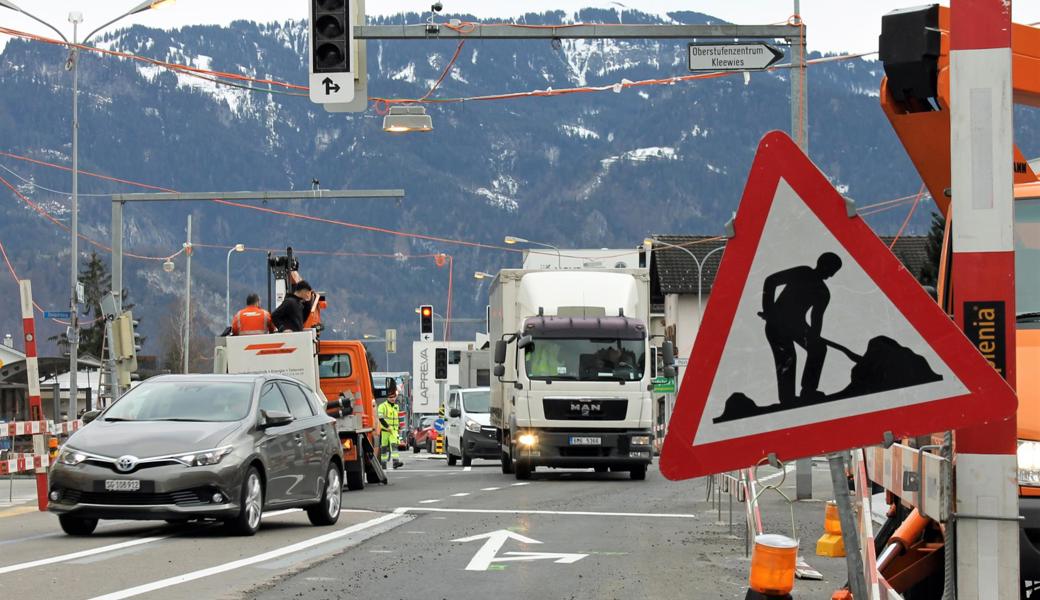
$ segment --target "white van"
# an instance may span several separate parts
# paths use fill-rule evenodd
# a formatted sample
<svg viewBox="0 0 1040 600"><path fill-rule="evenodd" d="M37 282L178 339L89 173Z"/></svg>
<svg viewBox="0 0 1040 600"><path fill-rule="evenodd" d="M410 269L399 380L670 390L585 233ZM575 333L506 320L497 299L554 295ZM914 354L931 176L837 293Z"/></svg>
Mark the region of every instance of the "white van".
<svg viewBox="0 0 1040 600"><path fill-rule="evenodd" d="M446 441L445 450L449 466L454 466L460 458L463 466L470 466L473 458L482 458L500 460L501 452L495 428L490 425L490 387L485 387L453 389L449 394L446 406L445 433Z"/></svg>

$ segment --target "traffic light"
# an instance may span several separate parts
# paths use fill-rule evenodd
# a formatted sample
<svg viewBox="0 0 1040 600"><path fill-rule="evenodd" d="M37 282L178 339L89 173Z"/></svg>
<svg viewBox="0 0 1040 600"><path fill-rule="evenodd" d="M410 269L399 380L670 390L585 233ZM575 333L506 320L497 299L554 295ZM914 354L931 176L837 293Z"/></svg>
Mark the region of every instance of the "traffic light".
<svg viewBox="0 0 1040 600"><path fill-rule="evenodd" d="M116 362L116 375L119 386L124 389L129 387L132 373L137 371L137 353L140 349L140 336L136 331L139 321L134 320L131 311L126 311L116 317L112 324L113 342L113 347L112 351Z"/></svg>
<svg viewBox="0 0 1040 600"><path fill-rule="evenodd" d="M353 31L353 7L350 0L311 0L310 13L311 18L310 95L312 101L324 104L331 104L349 102L354 97L354 75L352 71Z"/></svg>
<svg viewBox="0 0 1040 600"><path fill-rule="evenodd" d="M448 376L448 352L447 348L435 348L435 379L440 381L447 380Z"/></svg>
<svg viewBox="0 0 1040 600"><path fill-rule="evenodd" d="M434 337L433 330L433 305L422 305L419 310L420 316L420 341L433 341Z"/></svg>

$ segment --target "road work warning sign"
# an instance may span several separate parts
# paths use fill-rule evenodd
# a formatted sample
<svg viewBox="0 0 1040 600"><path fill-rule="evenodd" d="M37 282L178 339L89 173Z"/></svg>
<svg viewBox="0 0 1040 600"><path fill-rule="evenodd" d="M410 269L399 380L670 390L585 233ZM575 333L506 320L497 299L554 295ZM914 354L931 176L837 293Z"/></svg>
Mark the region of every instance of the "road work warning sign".
<svg viewBox="0 0 1040 600"><path fill-rule="evenodd" d="M682 479L749 466L772 453L783 460L880 443L887 431L898 437L926 434L1009 416L1018 404L1012 391L990 364L859 216L851 215L846 200L785 134L773 131L760 144L734 224L735 236L729 241L677 400L661 460L661 471L671 479Z"/></svg>

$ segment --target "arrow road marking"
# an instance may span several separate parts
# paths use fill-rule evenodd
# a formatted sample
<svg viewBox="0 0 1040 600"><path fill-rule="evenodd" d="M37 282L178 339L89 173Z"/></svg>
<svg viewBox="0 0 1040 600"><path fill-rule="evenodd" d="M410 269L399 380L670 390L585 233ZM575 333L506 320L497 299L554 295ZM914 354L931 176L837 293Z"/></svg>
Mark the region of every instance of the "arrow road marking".
<svg viewBox="0 0 1040 600"><path fill-rule="evenodd" d="M542 560L551 560L560 564L570 564L589 556L586 554L561 553L517 552L507 552L499 557L499 552L507 541L512 539L525 544L539 544L543 542L506 530L498 530L491 532L453 540L462 543L480 540L486 540L468 564L465 570L476 571L487 571L493 563Z"/></svg>

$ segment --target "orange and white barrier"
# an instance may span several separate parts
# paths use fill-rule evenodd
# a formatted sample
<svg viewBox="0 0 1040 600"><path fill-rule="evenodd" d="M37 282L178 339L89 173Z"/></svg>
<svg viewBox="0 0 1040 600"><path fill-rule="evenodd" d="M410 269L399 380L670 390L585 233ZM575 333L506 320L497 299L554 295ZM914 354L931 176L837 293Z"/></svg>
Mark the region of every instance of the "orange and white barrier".
<svg viewBox="0 0 1040 600"><path fill-rule="evenodd" d="M73 421L69 421L57 423L52 422L48 422L49 428L49 434L57 436L68 436L83 427L84 423L80 420L75 420Z"/></svg>
<svg viewBox="0 0 1040 600"><path fill-rule="evenodd" d="M12 422L0 424L0 438L45 434L50 432L52 423L48 421L26 421L22 422Z"/></svg>
<svg viewBox="0 0 1040 600"><path fill-rule="evenodd" d="M867 475L866 465L874 448L869 448L862 451L853 451L853 471L856 493L854 500L854 509L857 514L864 576L870 600L902 600L902 596L895 591L891 587L880 574L877 567L871 506L871 487ZM867 456L868 460L864 460L863 453Z"/></svg>
<svg viewBox="0 0 1040 600"><path fill-rule="evenodd" d="M948 460L937 454L895 443L890 448L874 447L865 449L867 471L869 479L901 499L905 505L918 509L921 514L939 522L947 522L949 515L948 495L950 491Z"/></svg>

